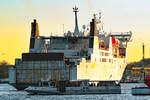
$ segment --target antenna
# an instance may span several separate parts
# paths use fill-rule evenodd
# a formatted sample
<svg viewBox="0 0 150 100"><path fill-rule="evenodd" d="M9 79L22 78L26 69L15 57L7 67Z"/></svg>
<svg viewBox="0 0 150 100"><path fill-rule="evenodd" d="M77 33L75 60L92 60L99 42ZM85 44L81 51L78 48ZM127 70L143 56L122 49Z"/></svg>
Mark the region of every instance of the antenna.
<svg viewBox="0 0 150 100"><path fill-rule="evenodd" d="M78 12L80 11L78 9L75 5L75 8L73 8L73 12L77 13Z"/></svg>
<svg viewBox="0 0 150 100"><path fill-rule="evenodd" d="M101 15L101 10L99 13L99 22L101 25L101 20L102 16Z"/></svg>
<svg viewBox="0 0 150 100"><path fill-rule="evenodd" d="M63 35L65 33L64 30L64 23L63 26Z"/></svg>
<svg viewBox="0 0 150 100"><path fill-rule="evenodd" d="M89 11L90 13L90 17L93 17L94 12L92 2L91 4L91 0L88 0Z"/></svg>
<svg viewBox="0 0 150 100"><path fill-rule="evenodd" d="M102 13L103 12L99 11L99 18L98 22L99 24L99 28L102 33L104 32L104 24L102 20Z"/></svg>

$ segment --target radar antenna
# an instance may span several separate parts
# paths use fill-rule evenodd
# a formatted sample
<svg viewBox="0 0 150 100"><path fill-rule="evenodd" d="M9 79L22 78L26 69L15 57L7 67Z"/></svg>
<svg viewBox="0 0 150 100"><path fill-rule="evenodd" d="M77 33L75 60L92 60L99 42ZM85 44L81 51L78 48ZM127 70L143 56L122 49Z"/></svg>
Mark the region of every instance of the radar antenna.
<svg viewBox="0 0 150 100"><path fill-rule="evenodd" d="M101 32L103 33L104 31L104 23L102 21L102 12L100 10L99 15L99 22L100 26L99 27Z"/></svg>

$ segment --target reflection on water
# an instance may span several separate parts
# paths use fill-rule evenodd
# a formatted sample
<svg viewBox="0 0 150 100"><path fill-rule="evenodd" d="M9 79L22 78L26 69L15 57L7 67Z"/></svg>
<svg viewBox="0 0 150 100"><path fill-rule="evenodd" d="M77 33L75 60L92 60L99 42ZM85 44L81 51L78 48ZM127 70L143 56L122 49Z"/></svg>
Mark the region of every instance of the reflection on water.
<svg viewBox="0 0 150 100"><path fill-rule="evenodd" d="M121 84L122 92L122 94L114 94L92 95L29 95L27 92L23 91L18 91L14 88L11 86L7 84L0 84L0 100L149 100L150 98L150 96L132 96L131 92L131 88L137 86L135 87L145 86L145 84L135 84L132 83L128 84Z"/></svg>

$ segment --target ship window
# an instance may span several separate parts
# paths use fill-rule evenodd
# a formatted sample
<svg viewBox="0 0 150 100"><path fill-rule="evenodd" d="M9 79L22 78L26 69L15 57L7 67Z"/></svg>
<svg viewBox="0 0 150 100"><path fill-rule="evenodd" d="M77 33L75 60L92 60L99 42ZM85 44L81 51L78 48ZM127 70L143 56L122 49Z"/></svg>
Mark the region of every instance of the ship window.
<svg viewBox="0 0 150 100"><path fill-rule="evenodd" d="M112 61L110 58L109 60L110 64Z"/></svg>
<svg viewBox="0 0 150 100"><path fill-rule="evenodd" d="M124 48L119 48L119 55L122 56L126 56L125 53L126 53L126 49Z"/></svg>
<svg viewBox="0 0 150 100"><path fill-rule="evenodd" d="M104 52L101 52L101 55L104 56Z"/></svg>
<svg viewBox="0 0 150 100"><path fill-rule="evenodd" d="M115 53L117 53L117 48L115 48Z"/></svg>
<svg viewBox="0 0 150 100"><path fill-rule="evenodd" d="M109 56L109 53L105 53L105 56Z"/></svg>
<svg viewBox="0 0 150 100"><path fill-rule="evenodd" d="M106 58L102 58L102 62L106 62Z"/></svg>

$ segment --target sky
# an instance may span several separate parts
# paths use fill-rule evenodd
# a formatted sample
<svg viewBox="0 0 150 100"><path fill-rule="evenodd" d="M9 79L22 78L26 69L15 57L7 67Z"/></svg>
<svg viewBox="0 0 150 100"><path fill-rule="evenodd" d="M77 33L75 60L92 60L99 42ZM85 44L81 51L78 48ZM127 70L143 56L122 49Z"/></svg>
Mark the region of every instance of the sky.
<svg viewBox="0 0 150 100"><path fill-rule="evenodd" d="M142 43L146 44L145 45L145 58L150 58L150 39L149 41L150 33L150 8L149 3L150 5L150 0L0 0L0 57L0 61L7 60L10 64L14 64L15 58L20 58L22 53L29 51L29 43L31 28L31 22L36 18L39 24L39 29L40 35L49 36L51 33L55 35L59 35L63 33L63 23L65 31L71 30L72 32L74 29L74 14L72 9L75 5L79 7L78 20L79 26L81 30L83 24L87 25L90 22L92 14L101 11L102 13L102 18L104 23L104 27L105 31L110 32L123 32L132 31L133 35L132 40L128 45L127 52L127 59L128 63L141 60L142 56Z"/></svg>

